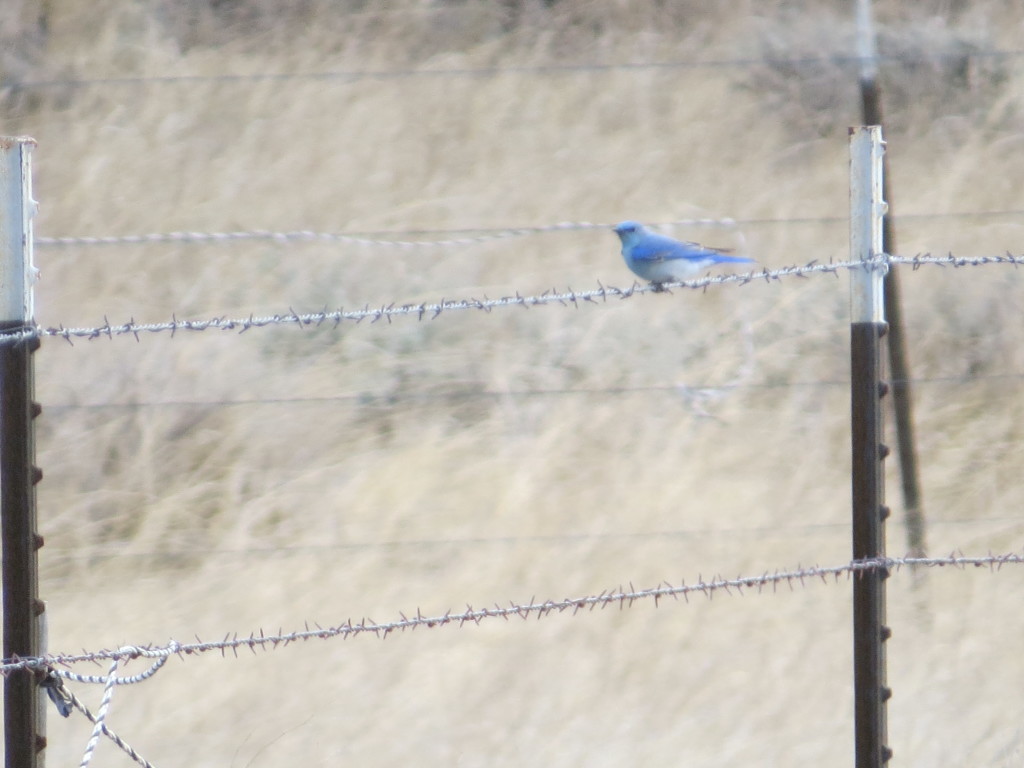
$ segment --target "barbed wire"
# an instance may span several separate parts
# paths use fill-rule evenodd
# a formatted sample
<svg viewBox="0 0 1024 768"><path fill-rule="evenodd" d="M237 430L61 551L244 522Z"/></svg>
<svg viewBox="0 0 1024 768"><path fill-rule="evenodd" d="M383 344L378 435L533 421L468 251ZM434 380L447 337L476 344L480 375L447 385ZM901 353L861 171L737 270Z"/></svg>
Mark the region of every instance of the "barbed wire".
<svg viewBox="0 0 1024 768"><path fill-rule="evenodd" d="M524 295L519 292L498 298L470 298L401 304L394 302L372 308L368 306L355 310L335 309L301 314L290 308L288 312L274 315L239 317L218 316L206 319L179 320L175 315L169 322L139 323L132 318L125 323L111 324L106 318L103 325L90 327L40 326L15 332L0 334L0 346L40 337L58 337L72 344L74 339L93 339L132 336L138 341L143 334L190 332L221 330L243 333L252 329L286 325L317 327L327 324L337 327L347 320L357 324L367 320L373 323L405 316L434 319L447 312L473 309L487 312L513 306L525 308L550 305L578 308L582 304L604 304L611 298L626 299L642 294L668 292L673 288L704 290L717 285L744 285L763 281L770 284L785 277L805 277L821 274L837 275L842 270L873 268L888 269L889 265L904 264L917 268L926 265L961 267L1000 264L1023 265L1024 257L1008 252L1004 255L971 257L920 255L909 257L883 255L868 261L857 260L822 263L815 260L803 265L730 274L708 275L697 279L644 285L635 282L626 289L598 284L599 288L579 291L569 288L563 290L551 289L540 294Z"/></svg>
<svg viewBox="0 0 1024 768"><path fill-rule="evenodd" d="M57 88L258 83L269 82L297 82L301 81L349 83L365 80L396 80L426 78L478 78L511 75L555 75L588 74L629 71L671 71L693 69L738 69L760 67L811 67L825 65L859 67L865 63L910 65L970 59L1007 60L1024 57L1024 50L990 49L967 50L961 49L908 54L880 54L870 57L843 55L783 57L742 57L717 59L632 62L593 62L512 66L492 66L439 69L346 70L311 72L274 72L203 75L127 76L39 80L8 80L3 87L14 92Z"/></svg>
<svg viewBox="0 0 1024 768"><path fill-rule="evenodd" d="M912 257L892 256L882 259L889 264L897 265L901 264L908 265L915 269L927 264L941 266L951 266L955 268L973 266L981 266L991 264L1009 264L1016 266L1024 265L1024 256L1016 256L1008 251L1003 255L974 257L958 257L950 253L945 256L934 256L930 254L917 255Z"/></svg>
<svg viewBox="0 0 1024 768"><path fill-rule="evenodd" d="M581 221L567 221L548 225L439 229L415 229L375 231L360 233L346 233L299 230L282 231L256 230L221 232L178 231L127 235L36 237L33 244L40 247L105 246L165 244L194 244L266 241L281 243L335 242L365 246L411 248L464 246L534 235L562 232L612 229L613 224ZM737 228L776 225L811 224L847 224L849 218L845 216L730 219L729 218L687 218L655 223L659 228L680 226ZM994 210L900 214L900 220L925 220L939 218L991 218L1017 216L1024 217L1024 209ZM411 237L439 237L435 240L410 240Z"/></svg>
<svg viewBox="0 0 1024 768"><path fill-rule="evenodd" d="M369 618L351 619L337 625L325 627L315 624L293 632L268 634L261 629L243 638L229 632L222 640L183 643L173 640L161 645L128 645L113 649L71 654L47 654L41 657L6 659L0 665L0 674L6 676L17 670L58 669L80 663L104 661L127 662L138 659L157 660L174 656L183 659L213 652L237 656L240 650L270 650L313 639L349 638L369 634L381 639L400 631L480 624L491 619L543 618L556 613L578 614L584 611L617 605L624 610L641 601L653 601L656 607L667 598L688 600L691 594L700 594L710 599L718 592L742 595L745 589L761 593L770 587L774 593L781 584L793 589L796 585L805 586L807 581L838 582L840 577L873 570L897 571L905 567L988 567L995 572L1006 565L1024 564L1024 554L1013 553L966 556L955 553L945 557L906 557L854 560L840 565L803 567L729 579L720 577L705 580L701 577L691 585L682 580L677 586L666 581L652 588L620 587L581 597L520 603L512 601L506 606L476 609L469 605L463 610L428 616L417 609L413 617L399 611L399 618L386 622L377 622Z"/></svg>
<svg viewBox="0 0 1024 768"><path fill-rule="evenodd" d="M577 291L571 288L562 291L553 289L534 295L515 294L493 299L487 297L447 300L409 304L390 303L374 308L367 307L357 310L339 309L300 314L291 309L288 313L244 318L215 317L201 320L178 320L175 315L170 321L154 323L139 323L134 320L114 325L107 320L102 326L69 328L60 326L0 334L0 344L10 344L28 338L51 336L62 338L70 343L77 338L90 339L130 335L139 340L141 334L169 332L173 335L180 331L232 330L242 333L252 329L279 325L318 326L330 323L336 327L347 321L358 323L369 320L373 323L402 316L414 316L420 320L429 316L432 320L447 312L472 309L488 312L505 307L517 306L525 308L555 304L576 307L583 303L601 304L612 298L626 299L639 294L664 291L674 287L701 289L724 283L748 283L759 280L773 281L789 275L806 275L823 272L836 273L841 269L853 266L854 262L826 264L813 263L804 266L737 274L709 276L695 280L664 284L660 286L634 284L626 289L599 284L597 289Z"/></svg>
<svg viewBox="0 0 1024 768"><path fill-rule="evenodd" d="M301 630L285 634L268 635L261 631L246 638L227 636L222 641L181 644L173 640L162 646L123 646L117 649L71 655L48 655L43 657L6 660L0 666L0 674L6 676L18 670L46 670L42 686L63 716L68 717L73 708L79 711L94 725L79 767L88 768L101 736L105 736L136 763L146 768L154 767L106 724L115 686L148 680L173 655L182 659L216 651L237 656L239 649L270 650L307 640L343 638L370 633L382 639L398 631L482 624L486 619L519 617L527 621L532 615L539 619L558 613L568 613L574 616L586 611L618 605L621 610L652 599L656 608L666 598L689 600L691 594L699 593L711 600L716 592L742 596L745 589L762 593L770 586L774 593L782 583L792 591L798 583L803 588L808 580L837 583L843 575L849 578L863 572L879 570L887 574L906 566L966 568L972 566L998 571L1006 564L1024 564L1024 555L1014 553L969 557L955 554L942 558L881 558L852 561L842 565L826 567L813 566L732 579L715 578L705 581L699 575L696 583L675 585L665 582L653 588L637 590L631 584L628 590L622 587L583 597L523 603L512 602L506 607L475 609L467 604L466 610L427 617L418 609L412 618L400 612L399 619L380 624L364 618L358 624L351 620L332 627ZM104 689L98 713L94 716L77 696L63 684L62 678L103 685ZM111 661L107 675L79 675L63 668L75 663L102 661ZM155 659L146 672L128 678L116 676L118 666L139 658Z"/></svg>

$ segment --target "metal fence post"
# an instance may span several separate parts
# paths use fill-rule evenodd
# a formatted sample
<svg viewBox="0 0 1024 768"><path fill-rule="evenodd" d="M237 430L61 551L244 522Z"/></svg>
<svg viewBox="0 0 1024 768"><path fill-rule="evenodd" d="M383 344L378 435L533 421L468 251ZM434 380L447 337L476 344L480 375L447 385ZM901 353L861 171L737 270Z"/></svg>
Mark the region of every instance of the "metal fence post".
<svg viewBox="0 0 1024 768"><path fill-rule="evenodd" d="M885 557L884 520L889 511L884 505L884 477L882 463L888 450L883 444L881 400L886 390L881 374L881 338L886 330L883 299L884 266L873 261L882 253L882 221L886 207L882 194L882 164L884 148L880 126L850 128L851 186L851 259L866 262L863 268L851 270L851 407L852 449L852 539L854 560L869 560ZM855 764L857 768L881 768L892 755L887 743L886 703L891 694L886 684L885 641L890 633L885 623L885 582L889 575L887 569L877 567L858 572L853 579L854 679L855 714Z"/></svg>
<svg viewBox="0 0 1024 768"><path fill-rule="evenodd" d="M33 421L40 411L33 399L33 353L40 343L35 336L0 346L0 545L2 549L3 655L6 659L39 655L39 620L44 607L38 596L37 552L43 541L36 531L35 486L42 474L34 464L35 454ZM36 208L31 193L31 151L35 144L33 139L4 137L0 139L0 332L31 330L34 315L32 286L36 274L32 261L32 219ZM4 679L4 719L5 763L8 768L39 768L45 743L36 674L29 670L17 670Z"/></svg>
<svg viewBox="0 0 1024 768"><path fill-rule="evenodd" d="M922 558L926 553L925 521L920 483L912 408L911 374L906 345L898 267L893 267L884 278L884 301L889 329L887 337L892 391L892 409L898 449L909 555ZM878 79L877 55L871 5L871 0L857 0L858 53L861 63L859 82L861 95L863 121L865 125L883 125L880 85ZM895 254L896 244L888 161L883 158L883 196L889 207L883 222L882 247L885 253Z"/></svg>

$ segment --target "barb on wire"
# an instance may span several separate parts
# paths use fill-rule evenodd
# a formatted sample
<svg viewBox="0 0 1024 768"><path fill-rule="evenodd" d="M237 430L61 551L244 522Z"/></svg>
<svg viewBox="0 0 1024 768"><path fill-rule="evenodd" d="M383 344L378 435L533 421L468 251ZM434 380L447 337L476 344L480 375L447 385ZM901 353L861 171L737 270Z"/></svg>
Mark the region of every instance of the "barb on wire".
<svg viewBox="0 0 1024 768"><path fill-rule="evenodd" d="M841 576L850 576L868 570L897 570L905 566L941 567L946 566L961 568L971 565L997 570L1008 564L1024 564L1024 555L1017 553L980 556L951 555L947 557L919 558L883 558L853 561L840 565L824 567L812 566L730 579L719 577L688 584L683 581L676 585L666 582L648 589L619 588L581 597L523 603L511 602L506 606L495 604L493 608L476 609L469 605L463 610L428 616L417 609L413 616L399 613L399 618L388 622L377 622L367 617L327 627L316 625L288 633L266 634L262 629L245 637L229 633L220 641L181 643L173 640L164 645L126 646L117 649L75 654L51 654L41 657L9 659L0 664L0 674L7 675L18 669L47 669L105 660L117 662L142 658L155 660L172 656L183 658L214 652L237 655L240 650L271 650L298 642L319 639L347 638L370 634L381 639L399 631L479 624L490 619L541 618L558 613L576 614L610 606L631 607L637 602L652 601L657 605L666 598L689 600L690 594L699 593L710 598L717 592L742 595L744 589L762 592L769 588L804 586L808 580L838 581Z"/></svg>
<svg viewBox="0 0 1024 768"><path fill-rule="evenodd" d="M251 315L247 318L221 316L205 319L172 320L155 323L138 323L133 318L122 324L112 324L106 319L103 325L90 327L40 327L0 335L0 345L10 344L36 337L57 337L72 343L74 339L113 338L119 336L132 336L139 341L142 334L170 332L172 336L181 331L227 330L242 333L252 329L281 325L314 326L332 324L336 327L347 321L358 323L369 319L371 323L403 316L433 319L446 312L474 309L486 311L515 306L526 308L556 304L577 308L582 303L601 304L610 298L627 299L639 294L658 293L674 288L705 290L711 286L730 284L742 285L762 281L769 283L791 276L805 277L816 274L837 274L841 270L864 268L888 268L888 264L907 264L917 267L927 264L959 267L992 264L1024 265L1024 257L1008 253L1002 256L962 257L934 257L929 254L907 257L882 255L871 261L845 261L820 263L815 260L805 265L730 274L709 275L695 279L651 285L634 284L626 289L599 284L599 288L579 291L569 288L563 291L553 289L534 295L515 294L493 299L487 297L447 300L409 304L388 303L374 308L366 307L356 310L338 309L299 314L292 309L285 313L266 316Z"/></svg>

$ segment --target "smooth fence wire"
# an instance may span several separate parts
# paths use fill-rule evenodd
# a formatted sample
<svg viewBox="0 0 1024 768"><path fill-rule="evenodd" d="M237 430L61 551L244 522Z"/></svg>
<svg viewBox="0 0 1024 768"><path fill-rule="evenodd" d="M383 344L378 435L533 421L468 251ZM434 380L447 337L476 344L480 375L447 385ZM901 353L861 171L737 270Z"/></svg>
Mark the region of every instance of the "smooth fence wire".
<svg viewBox="0 0 1024 768"><path fill-rule="evenodd" d="M844 66L861 68L866 58L855 54L822 56L776 57L750 57L628 62L598 62L433 69L416 68L383 70L347 70L312 72L273 72L206 75L126 76L40 80L7 81L4 87L14 92L60 88L120 87L127 86L143 87L177 85L314 82L331 83L349 83L367 80L403 80L421 78L491 78L501 76L550 76L639 71L669 71L711 69L746 69L760 67L817 67L823 65ZM893 64L910 65L976 59L995 61L1015 60L1024 57L1024 50L1016 49L933 50L927 53L881 54L868 58L880 65Z"/></svg>
<svg viewBox="0 0 1024 768"><path fill-rule="evenodd" d="M99 247L162 244L222 244L234 242L265 241L286 244L329 242L375 247L422 248L464 246L529 236L572 231L611 230L614 224L580 221L568 221L547 225L436 229L411 229L348 233L307 230L252 230L217 232L179 231L103 236L34 237L34 244L41 248L72 247ZM674 227L678 226L735 228L780 225L836 225L849 223L846 216L753 218L745 219L721 218L687 218L653 223L657 227ZM900 215L901 220L955 219L1024 217L1024 209L905 213ZM412 237L437 239L407 239Z"/></svg>
<svg viewBox="0 0 1024 768"><path fill-rule="evenodd" d="M347 321L357 324L367 320L373 323L411 316L421 320L460 310L479 310L486 313L510 307L527 308L552 305L577 308L582 304L602 305L612 299L624 300L647 293L661 293L676 288L703 290L719 285L745 285L761 282L769 284L785 277L806 277L823 274L838 276L839 271L868 268L887 269L893 264L907 264L915 269L927 265L961 267L999 264L1024 265L1024 257L1007 252L1003 255L972 257L919 255L911 257L881 255L872 261L852 260L822 263L815 260L803 265L730 274L709 275L696 279L644 285L635 282L627 289L598 284L598 288L587 290L551 289L540 294L525 295L519 292L493 299L486 296L402 304L395 302L352 310L342 308L300 313L292 309L280 314L243 317L218 316L204 319L178 319L175 315L168 321L141 324L133 319L115 325L106 320L102 325L87 327L53 326L0 334L0 346L39 337L58 337L72 344L75 339L90 339L132 336L138 341L144 335L168 332L173 336L179 332L198 332L212 330L244 332L257 328L292 325L302 328L328 325L336 327Z"/></svg>
<svg viewBox="0 0 1024 768"><path fill-rule="evenodd" d="M286 545L280 544L246 547L200 547L126 550L123 546L92 548L86 553L71 549L50 549L50 562L66 562L77 559L94 563L100 560L141 560L196 557L223 559L308 557L313 556L335 557L344 552L383 552L400 550L501 548L519 547L525 544L563 548L567 545L617 542L688 541L715 539L739 540L746 539L762 540L775 536L789 538L809 538L849 533L849 522L837 522L778 526L660 529L644 531L621 531L605 533L585 532L507 536L476 536L460 538L418 538L351 541L335 543ZM929 527L934 529L979 526L1001 526L1000 530L1015 530L1024 526L1024 517L1002 516L953 519L929 519ZM897 528L906 524L901 519L886 523ZM79 680L70 673L61 672L68 679ZM127 683L137 682L133 677Z"/></svg>
<svg viewBox="0 0 1024 768"><path fill-rule="evenodd" d="M1024 564L1024 553L1005 553L979 556L951 555L944 557L911 557L856 560L839 565L802 567L728 579L719 577L675 584L664 582L652 588L619 587L586 596L553 600L518 602L477 609L468 604L464 610L426 616L419 608L410 616L400 611L396 620L377 622L369 618L351 619L334 626L306 625L303 629L285 633L267 634L261 629L244 637L228 632L222 640L181 643L174 640L162 645L128 645L114 649L72 654L48 654L41 657L4 660L0 667L0 675L6 676L17 670L33 669L58 670L78 663L125 662L140 659L155 661L175 656L183 660L212 652L237 655L240 650L269 650L315 639L351 638L366 635L384 638L394 633L409 630L476 625L495 619L539 619L564 612L574 616L586 611L615 606L624 609L641 602L653 602L656 608L666 598L689 600L689 596L698 594L710 599L717 593L742 596L745 590L759 593L785 586L791 589L815 581L838 583L840 578L871 570L898 571L905 567L950 567L963 569L969 566L999 571L1005 566ZM97 678L107 685L110 677Z"/></svg>
<svg viewBox="0 0 1024 768"><path fill-rule="evenodd" d="M655 394L706 397L714 397L738 390L764 391L801 388L816 389L848 387L849 381L838 379L820 379L781 382L738 380L719 383L704 382L696 384L676 383L597 387L572 387L528 389L494 389L459 387L442 392L428 391L364 391L312 396L250 397L242 398L191 400L186 399L146 400L141 399L103 402L51 403L46 406L48 412L157 409L164 408L227 408L257 406L342 405L347 404L360 407L446 403L473 400L493 401L567 397L606 397ZM908 379L887 378L889 385L909 384L918 385L971 384L990 382L1014 382L1024 379L1024 370L999 373L912 377Z"/></svg>

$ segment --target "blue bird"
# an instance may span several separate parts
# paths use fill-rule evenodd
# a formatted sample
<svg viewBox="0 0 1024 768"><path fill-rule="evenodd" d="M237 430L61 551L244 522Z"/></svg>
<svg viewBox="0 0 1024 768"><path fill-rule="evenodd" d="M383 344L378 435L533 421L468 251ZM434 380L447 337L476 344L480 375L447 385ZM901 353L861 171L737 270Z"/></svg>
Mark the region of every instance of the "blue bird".
<svg viewBox="0 0 1024 768"><path fill-rule="evenodd" d="M681 241L649 230L641 224L634 221L624 221L615 226L614 230L622 242L622 254L628 267L638 276L655 284L685 280L716 264L730 264L753 263L751 258L725 255L729 250L701 246L697 243Z"/></svg>

